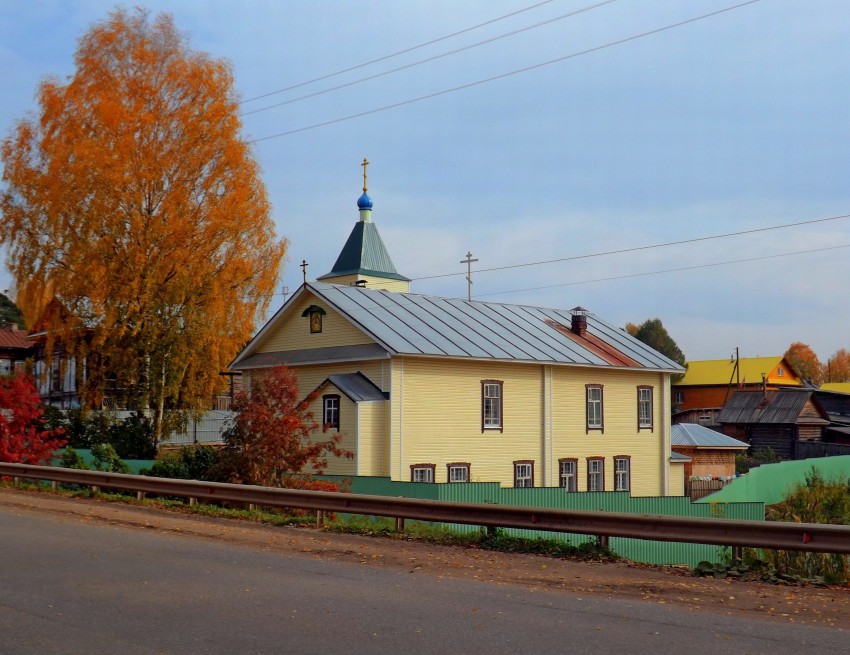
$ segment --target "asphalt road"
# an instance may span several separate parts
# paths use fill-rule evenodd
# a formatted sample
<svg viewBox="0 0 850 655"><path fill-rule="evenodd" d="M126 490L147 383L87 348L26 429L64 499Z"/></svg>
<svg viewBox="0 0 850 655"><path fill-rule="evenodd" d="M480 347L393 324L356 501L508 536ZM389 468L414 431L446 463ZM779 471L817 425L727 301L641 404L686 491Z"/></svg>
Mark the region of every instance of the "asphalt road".
<svg viewBox="0 0 850 655"><path fill-rule="evenodd" d="M161 531L89 523L79 517L62 517L0 507L0 651L3 655L60 654L170 654L239 655L279 653L357 654L404 653L526 654L589 653L629 655L705 652L714 654L831 655L850 652L850 633L835 629L744 620L648 603L581 597L569 593L534 591L512 586L437 577L427 574L275 553Z"/></svg>

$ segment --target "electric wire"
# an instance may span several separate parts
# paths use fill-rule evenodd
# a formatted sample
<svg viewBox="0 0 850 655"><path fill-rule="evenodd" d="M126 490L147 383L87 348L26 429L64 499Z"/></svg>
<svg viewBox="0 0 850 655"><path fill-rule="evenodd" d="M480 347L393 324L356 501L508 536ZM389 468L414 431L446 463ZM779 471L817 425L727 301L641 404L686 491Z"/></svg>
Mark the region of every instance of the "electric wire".
<svg viewBox="0 0 850 655"><path fill-rule="evenodd" d="M686 271L743 263L814 253L850 248L850 244L842 245L770 255L718 262L682 267L608 277L527 288L477 294L472 297L476 298L541 290L609 281Z"/></svg>
<svg viewBox="0 0 850 655"><path fill-rule="evenodd" d="M243 104L265 98L331 78L404 54L475 30L553 2L555 0L544 0L535 4L444 36L386 55L368 61L348 68L331 73L280 89L249 98L239 103Z"/></svg>
<svg viewBox="0 0 850 655"><path fill-rule="evenodd" d="M773 226L768 226L715 235L706 236L661 243L572 256L560 258L478 269L474 270L475 274L481 273L556 263L653 249L687 244L732 237L820 223L850 218L850 214L843 214L829 217L796 222ZM454 272L411 278L411 280L423 280L466 275L466 272Z"/></svg>
<svg viewBox="0 0 850 655"><path fill-rule="evenodd" d="M465 46L448 51L401 66L364 77L311 93L263 107L240 113L241 118L329 93L389 75L453 55L515 35L523 33L612 3L617 0L605 0L596 4L587 6L574 11L499 35Z"/></svg>
<svg viewBox="0 0 850 655"><path fill-rule="evenodd" d="M250 140L246 143L254 144L319 128L324 127L427 100L539 69L554 64L623 44L709 18L757 3L762 0L747 0L747 1L711 12L610 42L574 53L522 68L472 82L434 92L365 111Z"/></svg>

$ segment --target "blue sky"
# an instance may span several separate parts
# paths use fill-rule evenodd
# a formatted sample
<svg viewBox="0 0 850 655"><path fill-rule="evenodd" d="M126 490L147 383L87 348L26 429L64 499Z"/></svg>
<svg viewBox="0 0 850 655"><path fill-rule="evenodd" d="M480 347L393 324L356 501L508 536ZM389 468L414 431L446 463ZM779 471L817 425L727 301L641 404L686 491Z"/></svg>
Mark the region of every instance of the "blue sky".
<svg viewBox="0 0 850 655"><path fill-rule="evenodd" d="M481 28L317 83L243 104L246 112L293 99L292 103L243 117L245 138L259 139L395 104L575 54L560 62L400 107L255 143L279 232L291 241L280 284L294 290L301 281L300 260L307 259L311 279L329 271L357 217L363 156L370 159L369 184L376 222L399 271L414 279L412 291L447 296L466 296L464 255L471 250L479 268L502 267L638 247L850 214L850 4L842 0L765 0L628 42L577 54L738 4L733 0L620 0L405 70L304 100L298 97L461 48L597 4L603 0L554 0ZM840 347L850 348L850 293L847 282L849 218L714 240L474 274L473 295L485 300L566 308L581 305L618 326L659 316L689 359L724 358L739 346L742 356L781 354L793 340L808 342L824 360ZM299 2L186 0L143 3L154 13L169 11L194 48L232 62L238 92L246 100L400 51L537 4L540 0ZM42 77L71 75L77 38L116 6L110 1L0 0L0 70L4 71L0 134L7 135L18 118L35 109L34 92ZM0 287L12 284L4 270Z"/></svg>

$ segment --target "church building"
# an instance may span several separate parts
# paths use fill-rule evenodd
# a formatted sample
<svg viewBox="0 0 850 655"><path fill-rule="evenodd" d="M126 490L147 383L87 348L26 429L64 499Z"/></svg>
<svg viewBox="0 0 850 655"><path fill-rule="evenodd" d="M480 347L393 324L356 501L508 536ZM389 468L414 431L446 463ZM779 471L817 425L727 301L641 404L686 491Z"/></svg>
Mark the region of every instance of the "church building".
<svg viewBox="0 0 850 655"><path fill-rule="evenodd" d="M566 310L411 294L409 279L397 271L372 218L364 161L364 190L357 202L359 216L332 269L314 281L306 280L233 361L231 368L242 372L246 388L268 368L283 364L297 371L302 396L319 391L311 409L322 428L343 434L342 446L355 453L354 459L331 459L326 473L359 476L383 476L399 481L454 483L480 481L520 487L543 486L562 487L566 491L627 491L636 496L683 495L684 460L671 453L670 376L684 370L677 364L582 307Z"/></svg>

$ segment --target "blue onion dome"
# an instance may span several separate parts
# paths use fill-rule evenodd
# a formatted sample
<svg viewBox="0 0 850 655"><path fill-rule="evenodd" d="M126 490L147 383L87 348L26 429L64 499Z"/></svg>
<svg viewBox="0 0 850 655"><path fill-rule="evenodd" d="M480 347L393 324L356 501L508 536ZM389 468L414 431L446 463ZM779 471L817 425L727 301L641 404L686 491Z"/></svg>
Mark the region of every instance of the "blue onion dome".
<svg viewBox="0 0 850 655"><path fill-rule="evenodd" d="M372 201L369 195L364 191L364 192L357 201L357 205L359 209L372 209L373 205Z"/></svg>

